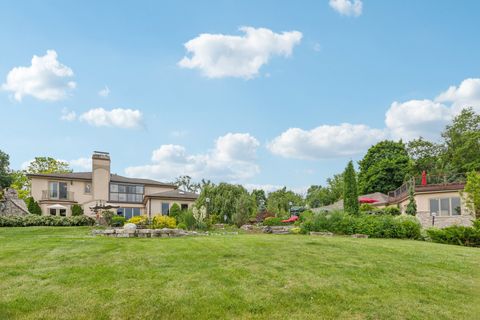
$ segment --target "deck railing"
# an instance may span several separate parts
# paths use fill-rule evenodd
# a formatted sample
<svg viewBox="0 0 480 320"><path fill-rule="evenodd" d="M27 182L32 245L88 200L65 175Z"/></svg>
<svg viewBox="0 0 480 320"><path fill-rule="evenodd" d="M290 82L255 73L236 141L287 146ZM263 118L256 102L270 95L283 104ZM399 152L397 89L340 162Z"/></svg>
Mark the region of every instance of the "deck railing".
<svg viewBox="0 0 480 320"><path fill-rule="evenodd" d="M55 191L57 192L53 192L50 190L42 190L42 200L56 200L73 201L74 199L74 192L66 191L68 192L61 192Z"/></svg>
<svg viewBox="0 0 480 320"><path fill-rule="evenodd" d="M457 173L453 174L433 175L426 175L426 184L422 184L423 176L415 176L406 182L401 186L395 190L388 193L388 194L392 201L398 200L407 196L411 187L413 186L415 191L428 190L432 189L439 190L443 190L448 187L457 186L462 186L466 181L466 175L462 173Z"/></svg>

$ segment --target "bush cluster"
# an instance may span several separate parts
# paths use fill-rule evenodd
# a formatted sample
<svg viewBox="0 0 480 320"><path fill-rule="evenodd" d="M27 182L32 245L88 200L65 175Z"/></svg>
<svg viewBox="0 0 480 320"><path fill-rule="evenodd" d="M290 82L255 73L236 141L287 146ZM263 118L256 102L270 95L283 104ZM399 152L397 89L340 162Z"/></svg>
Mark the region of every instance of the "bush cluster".
<svg viewBox="0 0 480 320"><path fill-rule="evenodd" d="M40 216L31 214L26 216L0 216L0 227L16 227L39 226L90 226L96 223L94 219L83 215L81 216L64 217L52 216Z"/></svg>
<svg viewBox="0 0 480 320"><path fill-rule="evenodd" d="M132 223L138 225L147 225L148 223L148 217L145 215L142 215L138 216L134 216L127 221L128 223Z"/></svg>
<svg viewBox="0 0 480 320"><path fill-rule="evenodd" d="M152 220L152 228L155 229L170 228L172 229L176 227L176 222L175 218L163 215L156 215Z"/></svg>
<svg viewBox="0 0 480 320"><path fill-rule="evenodd" d="M401 215L401 213L400 209L396 206L390 206L383 208L378 208L370 204L365 203L365 204L360 205L360 212L362 213L378 215L393 215L391 216Z"/></svg>
<svg viewBox="0 0 480 320"><path fill-rule="evenodd" d="M274 226L285 225L285 223L282 223L282 218L276 217L268 217L263 221L263 225L266 226Z"/></svg>
<svg viewBox="0 0 480 320"><path fill-rule="evenodd" d="M111 218L110 225L113 227L121 227L125 224L126 220L123 216L120 216L116 215L118 216L114 216Z"/></svg>
<svg viewBox="0 0 480 320"><path fill-rule="evenodd" d="M402 216L395 217L391 215L367 215L365 214L357 216L349 215L343 212L339 211L331 213L322 213L318 214L301 225L302 233L326 231L335 233L348 235L357 233L364 234L377 238L396 238L421 239L421 226L417 219L412 217Z"/></svg>
<svg viewBox="0 0 480 320"><path fill-rule="evenodd" d="M480 247L480 220L475 220L473 227L456 226L452 226L441 229L431 228L426 231L431 241L439 243L459 245L476 247Z"/></svg>

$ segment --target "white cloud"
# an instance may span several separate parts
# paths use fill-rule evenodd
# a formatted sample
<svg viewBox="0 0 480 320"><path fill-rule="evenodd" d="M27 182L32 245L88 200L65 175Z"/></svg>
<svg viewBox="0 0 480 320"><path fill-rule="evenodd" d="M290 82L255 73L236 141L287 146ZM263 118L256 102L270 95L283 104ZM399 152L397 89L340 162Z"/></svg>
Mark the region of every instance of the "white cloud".
<svg viewBox="0 0 480 320"><path fill-rule="evenodd" d="M478 112L480 112L480 78L470 78L462 81L459 86L451 86L445 91L436 97L435 101L443 103L451 103L451 106L454 111L457 112L466 107L472 107Z"/></svg>
<svg viewBox="0 0 480 320"><path fill-rule="evenodd" d="M61 120L70 122L76 120L77 116L75 112L76 111L70 111L66 108L63 108L62 111Z"/></svg>
<svg viewBox="0 0 480 320"><path fill-rule="evenodd" d="M91 170L92 166L92 159L90 158L83 157L76 159L68 161L67 161L71 167L75 170L79 169L80 171Z"/></svg>
<svg viewBox="0 0 480 320"><path fill-rule="evenodd" d="M456 115L465 107L472 107L478 112L480 112L480 78L470 78L462 81L459 86L450 86L446 91L442 92L433 100L428 99L420 100L411 100L404 102L394 102L386 113L385 123L393 138L408 140L414 139L420 136L430 139L435 139L439 138L441 132L452 119Z"/></svg>
<svg viewBox="0 0 480 320"><path fill-rule="evenodd" d="M260 69L263 65L268 63L270 58L275 55L287 57L291 55L294 46L300 43L302 37L302 33L297 31L292 31L279 33L275 33L269 29L264 28L242 27L239 29L246 34L241 36L218 34L202 34L184 44L191 57L186 56L178 63L181 68L198 69L207 77L211 78L234 77L249 79L258 75Z"/></svg>
<svg viewBox="0 0 480 320"><path fill-rule="evenodd" d="M446 124L451 120L452 114L452 110L443 104L426 99L427 100L411 100L403 103L397 102L393 102L386 114L385 123L391 135L394 139L412 140L421 136L428 139L434 139L439 137L439 133L443 130Z"/></svg>
<svg viewBox="0 0 480 320"><path fill-rule="evenodd" d="M338 125L323 125L311 130L305 130L298 128L290 128L274 139L268 145L268 149L273 153L287 158L308 159L321 159L351 156L364 152L369 146L385 138L385 131L371 128L365 125L357 125L346 123Z"/></svg>
<svg viewBox="0 0 480 320"><path fill-rule="evenodd" d="M48 50L45 56L38 56L34 55L32 59L30 67L15 67L8 73L6 81L2 86L2 89L13 92L15 100L21 101L24 96L32 96L36 99L54 101L64 99L70 90L76 88L76 83L69 79L74 76L72 69L60 63L57 59L57 53L53 50Z"/></svg>
<svg viewBox="0 0 480 320"><path fill-rule="evenodd" d="M84 113L79 117L80 121L84 121L91 125L98 127L104 126L109 127L134 128L142 126L142 122L143 114L138 110L117 108L109 111L102 108L96 108L88 111Z"/></svg>
<svg viewBox="0 0 480 320"><path fill-rule="evenodd" d="M106 86L98 92L98 95L102 97L108 97L110 93L110 88L109 90L108 86Z"/></svg>
<svg viewBox="0 0 480 320"><path fill-rule="evenodd" d="M362 13L363 5L361 0L330 0L329 3L330 7L331 7L336 11L342 15L351 16L360 16Z"/></svg>
<svg viewBox="0 0 480 320"><path fill-rule="evenodd" d="M214 149L202 154L189 155L184 147L179 145L162 145L152 153L152 163L147 165L130 167L125 169L126 175L137 177L154 178L166 181L171 181L176 177L183 175L189 175L196 179L200 179L205 178L215 180L220 180L232 182L241 181L250 178L259 173L259 166L255 163L256 153L259 143L257 139L247 133L229 133L224 136L220 137L216 140Z"/></svg>

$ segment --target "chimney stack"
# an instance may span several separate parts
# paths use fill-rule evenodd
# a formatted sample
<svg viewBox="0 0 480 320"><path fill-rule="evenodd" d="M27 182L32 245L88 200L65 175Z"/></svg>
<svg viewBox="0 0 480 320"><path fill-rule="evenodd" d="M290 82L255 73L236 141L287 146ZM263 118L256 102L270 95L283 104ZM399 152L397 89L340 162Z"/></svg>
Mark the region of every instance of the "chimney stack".
<svg viewBox="0 0 480 320"><path fill-rule="evenodd" d="M92 160L92 184L93 200L109 201L110 169L110 157L108 152L93 151Z"/></svg>

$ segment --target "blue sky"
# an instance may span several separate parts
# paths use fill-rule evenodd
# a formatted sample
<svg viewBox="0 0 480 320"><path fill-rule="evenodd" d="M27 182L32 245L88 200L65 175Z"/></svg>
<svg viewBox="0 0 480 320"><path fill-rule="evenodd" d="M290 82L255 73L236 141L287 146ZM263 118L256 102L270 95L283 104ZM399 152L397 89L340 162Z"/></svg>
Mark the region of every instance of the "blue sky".
<svg viewBox="0 0 480 320"><path fill-rule="evenodd" d="M435 139L444 125L466 104L480 110L480 47L478 40L480 1L417 1L328 0L320 1L259 1L109 1L7 1L0 3L0 69L1 149L10 154L12 168L17 169L36 156L49 156L69 161L76 170L84 171L93 150L109 151L112 156L112 171L121 174L169 180L181 173L217 181L239 182L251 186L264 186L268 189L283 185L300 191L312 184L323 184L328 177L343 170L348 160L361 158L370 145L385 138L410 140L420 135ZM33 55L39 57L32 67Z"/></svg>

